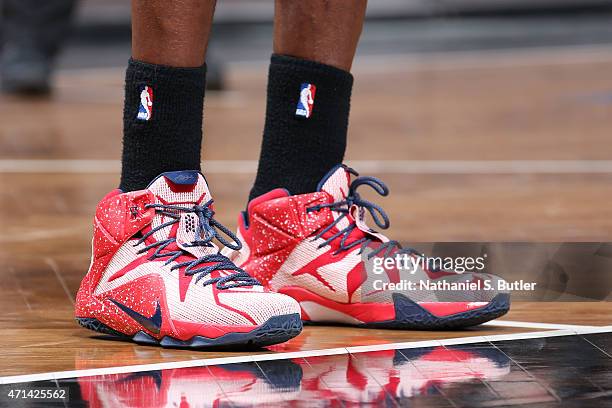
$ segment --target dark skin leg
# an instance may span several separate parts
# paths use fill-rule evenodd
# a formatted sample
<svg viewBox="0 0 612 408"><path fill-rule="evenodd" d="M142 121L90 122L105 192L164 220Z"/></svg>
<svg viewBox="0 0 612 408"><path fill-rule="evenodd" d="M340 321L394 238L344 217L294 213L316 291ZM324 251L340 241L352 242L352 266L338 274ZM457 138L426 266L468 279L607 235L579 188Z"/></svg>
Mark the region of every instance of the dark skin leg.
<svg viewBox="0 0 612 408"><path fill-rule="evenodd" d="M179 67L200 67L204 62L215 8L216 0L132 0L132 55L134 59L149 63Z"/></svg>
<svg viewBox="0 0 612 408"><path fill-rule="evenodd" d="M362 28L367 4L367 0L276 0L275 5L274 36L274 53L288 55L318 62L348 71L350 70Z"/></svg>

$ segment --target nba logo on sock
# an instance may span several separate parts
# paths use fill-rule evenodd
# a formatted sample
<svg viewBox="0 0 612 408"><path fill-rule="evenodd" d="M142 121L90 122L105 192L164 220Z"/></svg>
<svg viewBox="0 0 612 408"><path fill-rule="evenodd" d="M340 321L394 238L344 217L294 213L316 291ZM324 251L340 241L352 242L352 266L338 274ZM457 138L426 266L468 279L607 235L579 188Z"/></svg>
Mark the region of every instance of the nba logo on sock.
<svg viewBox="0 0 612 408"><path fill-rule="evenodd" d="M316 90L316 86L312 84L308 83L302 83L300 91L300 97L297 106L296 112L296 116L304 117L307 118L311 117L314 101Z"/></svg>
<svg viewBox="0 0 612 408"><path fill-rule="evenodd" d="M137 116L138 120L146 121L150 120L152 116L153 102L153 90L148 86L142 86L140 94L140 104Z"/></svg>

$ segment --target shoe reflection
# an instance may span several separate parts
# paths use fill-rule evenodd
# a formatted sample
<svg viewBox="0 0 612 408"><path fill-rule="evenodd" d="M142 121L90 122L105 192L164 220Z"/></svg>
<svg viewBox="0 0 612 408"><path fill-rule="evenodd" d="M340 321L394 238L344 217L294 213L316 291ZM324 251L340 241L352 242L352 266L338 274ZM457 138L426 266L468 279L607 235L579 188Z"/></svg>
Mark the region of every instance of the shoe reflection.
<svg viewBox="0 0 612 408"><path fill-rule="evenodd" d="M436 347L425 349L413 349L378 351L346 355L307 358L310 369L305 370L301 388L323 395L331 390L342 405L355 406L367 403L383 403L390 398L398 400L424 395L439 395L441 387L485 379L491 380L500 378L510 372L510 361L506 355L495 349L448 347L450 348Z"/></svg>
<svg viewBox="0 0 612 408"><path fill-rule="evenodd" d="M195 407L250 406L256 404L272 404L279 403L299 390L302 377L301 367L290 360L281 360L271 362L245 363L200 367L161 370L136 373L96 376L78 379L83 399L88 402L90 407L145 407L149 408L166 407L191 408Z"/></svg>
<svg viewBox="0 0 612 408"><path fill-rule="evenodd" d="M270 361L254 363L243 363L88 377L78 379L83 399L88 402L90 407L176 407L180 408L265 405L276 406L286 402L291 406L353 406L388 402L389 398L398 399L407 399L425 395L436 395L444 387L474 381L499 379L510 372L510 362L507 356L496 349L465 346L410 349L368 352L349 355L322 356L303 359Z"/></svg>

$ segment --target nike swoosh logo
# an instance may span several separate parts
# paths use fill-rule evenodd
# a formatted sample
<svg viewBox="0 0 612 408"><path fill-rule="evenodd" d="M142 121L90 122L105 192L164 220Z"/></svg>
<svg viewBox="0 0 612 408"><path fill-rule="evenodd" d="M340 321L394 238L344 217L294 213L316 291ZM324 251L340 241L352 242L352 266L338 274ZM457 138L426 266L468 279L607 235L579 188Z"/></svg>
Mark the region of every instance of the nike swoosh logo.
<svg viewBox="0 0 612 408"><path fill-rule="evenodd" d="M162 322L162 316L161 309L158 299L156 302L156 309L154 314L150 317L145 316L137 312L125 305L111 298L107 298L128 315L134 320L141 325L151 332L157 334L159 333L161 328Z"/></svg>

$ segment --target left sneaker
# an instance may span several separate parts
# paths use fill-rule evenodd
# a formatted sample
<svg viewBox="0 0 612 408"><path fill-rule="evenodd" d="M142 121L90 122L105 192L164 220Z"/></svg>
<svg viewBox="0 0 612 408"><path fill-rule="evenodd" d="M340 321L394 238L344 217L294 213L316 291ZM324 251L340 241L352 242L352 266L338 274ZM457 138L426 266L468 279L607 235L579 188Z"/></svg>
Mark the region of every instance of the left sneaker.
<svg viewBox="0 0 612 408"><path fill-rule="evenodd" d="M298 304L289 297L267 291L258 282L219 253L216 242L239 250L241 245L237 238L214 218L213 200L204 176L196 170L163 172L146 189L132 192L112 191L99 203L95 214L91 264L76 296L75 317L79 324L89 329L140 343L175 348L205 349L222 346L241 349L267 346L284 342L298 335L302 328Z"/></svg>
<svg viewBox="0 0 612 408"><path fill-rule="evenodd" d="M497 318L509 310L509 293L494 290L502 279L489 274L468 272L460 273L433 267L425 257L413 249L403 248L398 243L371 229L365 224L365 212L369 212L375 223L381 228L388 229L389 221L382 208L361 198L356 189L362 185L368 185L384 197L389 191L382 181L373 177L356 177L351 183L351 175L358 176L356 172L342 165L337 165L322 179L316 192L294 196L283 189L276 189L252 200L238 219L238 237L244 243L241 250L224 252L239 266L246 270L271 290L291 296L300 303L302 319L308 322L324 322L383 328L437 329L472 326ZM410 263L401 266L386 264L386 258L408 259ZM388 285L412 281L415 287L392 290ZM435 288L422 287L420 282L426 282ZM461 289L476 286L477 290Z"/></svg>

